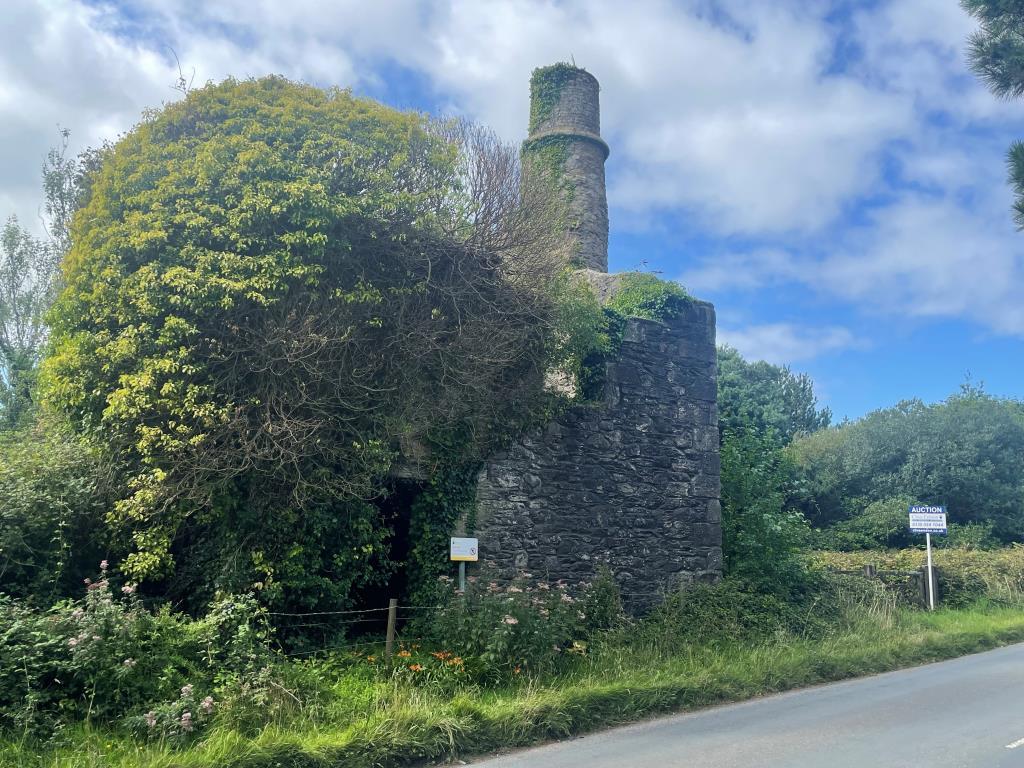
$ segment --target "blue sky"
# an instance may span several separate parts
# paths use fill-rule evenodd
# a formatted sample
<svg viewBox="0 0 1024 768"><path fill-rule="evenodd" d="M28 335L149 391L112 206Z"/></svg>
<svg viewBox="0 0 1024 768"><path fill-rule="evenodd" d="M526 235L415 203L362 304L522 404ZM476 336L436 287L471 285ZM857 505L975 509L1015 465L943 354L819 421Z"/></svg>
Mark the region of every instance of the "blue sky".
<svg viewBox="0 0 1024 768"><path fill-rule="evenodd" d="M935 401L954 391L968 374L995 394L1024 398L1024 235L1013 230L1003 160L1009 142L1024 134L1024 104L995 101L963 65L964 40L974 26L954 0L874 0L864 2L703 0L622 3L609 0L446 0L393 2L353 0L83 1L7 0L0 38L0 210L34 223L39 204L38 167L60 124L71 129L76 148L97 143L131 127L143 110L176 98L174 52L194 82L277 73L322 85L340 85L401 108L470 115L512 142L525 138L529 72L536 66L572 58L601 80L603 133L613 150L608 162L612 271L645 268L679 281L717 306L720 338L745 354L811 373L822 401L839 417L854 417L912 396Z"/></svg>

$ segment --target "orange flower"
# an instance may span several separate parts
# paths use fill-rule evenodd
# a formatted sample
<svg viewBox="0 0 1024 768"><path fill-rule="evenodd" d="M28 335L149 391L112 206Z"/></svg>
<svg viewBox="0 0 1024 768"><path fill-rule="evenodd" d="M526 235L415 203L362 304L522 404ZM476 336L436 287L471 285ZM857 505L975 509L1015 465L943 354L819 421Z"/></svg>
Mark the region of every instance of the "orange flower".
<svg viewBox="0 0 1024 768"><path fill-rule="evenodd" d="M423 669L422 665L418 664L413 664L408 667L411 671L415 672L419 672L423 670Z"/></svg>
<svg viewBox="0 0 1024 768"><path fill-rule="evenodd" d="M450 658L452 654L446 651L437 651L430 654L439 660L444 660Z"/></svg>
<svg viewBox="0 0 1024 768"><path fill-rule="evenodd" d="M366 661L371 664L375 662L375 656L371 655L370 655L366 657Z"/></svg>
<svg viewBox="0 0 1024 768"><path fill-rule="evenodd" d="M520 666L516 666L513 671L515 675L516 674L517 675L521 673L521 668Z"/></svg>
<svg viewBox="0 0 1024 768"><path fill-rule="evenodd" d="M449 666L460 666L464 663L461 657L456 656L447 662Z"/></svg>
<svg viewBox="0 0 1024 768"><path fill-rule="evenodd" d="M398 657L403 658L408 658L412 655L409 651L405 650L402 650L397 653Z"/></svg>

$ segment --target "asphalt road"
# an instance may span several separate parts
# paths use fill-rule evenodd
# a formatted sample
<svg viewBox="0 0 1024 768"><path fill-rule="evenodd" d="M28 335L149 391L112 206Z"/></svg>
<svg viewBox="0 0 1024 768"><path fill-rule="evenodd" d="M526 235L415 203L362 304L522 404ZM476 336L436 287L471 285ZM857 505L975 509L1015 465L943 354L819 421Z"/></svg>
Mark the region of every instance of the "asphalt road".
<svg viewBox="0 0 1024 768"><path fill-rule="evenodd" d="M916 768L995 768L1013 765L1024 768L1024 648L1021 644L941 663L754 700L656 720L473 763L478 768L735 768L885 768L906 766Z"/></svg>

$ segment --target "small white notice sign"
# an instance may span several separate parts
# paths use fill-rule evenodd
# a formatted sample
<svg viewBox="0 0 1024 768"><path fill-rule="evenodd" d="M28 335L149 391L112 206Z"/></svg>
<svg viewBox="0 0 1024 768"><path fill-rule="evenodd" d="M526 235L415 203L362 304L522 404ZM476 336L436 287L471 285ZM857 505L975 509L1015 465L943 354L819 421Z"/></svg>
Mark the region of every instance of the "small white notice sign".
<svg viewBox="0 0 1024 768"><path fill-rule="evenodd" d="M946 509L942 506L934 506L916 505L909 508L910 530L916 533L930 533L945 534L947 530Z"/></svg>
<svg viewBox="0 0 1024 768"><path fill-rule="evenodd" d="M466 538L452 537L450 540L450 558L452 561L467 562L478 562L479 547L477 538Z"/></svg>

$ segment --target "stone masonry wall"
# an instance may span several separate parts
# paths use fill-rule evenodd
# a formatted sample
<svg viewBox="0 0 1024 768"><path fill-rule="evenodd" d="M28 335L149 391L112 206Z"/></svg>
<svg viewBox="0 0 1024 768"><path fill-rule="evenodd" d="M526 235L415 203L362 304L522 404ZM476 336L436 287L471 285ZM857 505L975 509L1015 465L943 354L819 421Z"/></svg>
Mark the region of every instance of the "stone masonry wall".
<svg viewBox="0 0 1024 768"><path fill-rule="evenodd" d="M496 569L498 577L508 579L524 571L536 579L577 581L593 579L602 563L611 568L628 606L637 611L657 601L658 596L686 582L718 580L722 567L714 309L709 303L695 302L669 325L641 319L629 319L618 359L608 363L603 402L574 408L558 420L487 463L478 476L476 534L480 540L481 563Z"/></svg>

